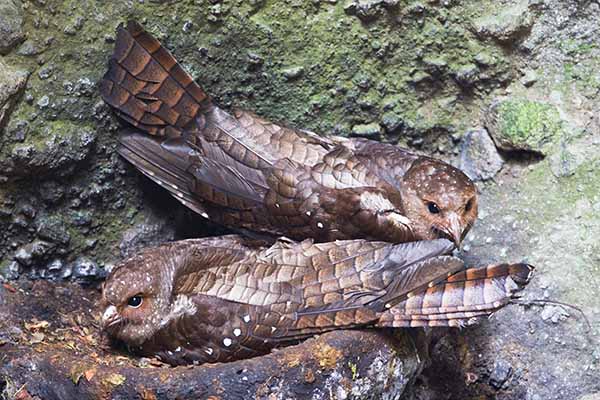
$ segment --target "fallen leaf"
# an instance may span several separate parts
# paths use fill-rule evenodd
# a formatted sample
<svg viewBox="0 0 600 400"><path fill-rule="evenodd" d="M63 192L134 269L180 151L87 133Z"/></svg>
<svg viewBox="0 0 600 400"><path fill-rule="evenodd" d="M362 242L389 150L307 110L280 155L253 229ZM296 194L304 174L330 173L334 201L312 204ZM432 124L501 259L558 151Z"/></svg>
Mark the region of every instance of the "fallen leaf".
<svg viewBox="0 0 600 400"><path fill-rule="evenodd" d="M14 287L7 283L4 283L3 286L5 289L12 293L15 293L17 291Z"/></svg>
<svg viewBox="0 0 600 400"><path fill-rule="evenodd" d="M114 386L118 386L124 383L126 379L124 376L117 373L113 373L104 378L104 382Z"/></svg>
<svg viewBox="0 0 600 400"><path fill-rule="evenodd" d="M157 400L157 397L152 390L141 387L142 388L138 388L138 392L142 400Z"/></svg>
<svg viewBox="0 0 600 400"><path fill-rule="evenodd" d="M22 387L14 396L14 399L17 400L31 400L32 398L32 397L25 388L26 387Z"/></svg>
<svg viewBox="0 0 600 400"><path fill-rule="evenodd" d="M96 374L97 370L94 368L92 368L85 371L84 374L85 377L88 382L91 381Z"/></svg>
<svg viewBox="0 0 600 400"><path fill-rule="evenodd" d="M38 321L37 319L33 319L31 323L24 322L26 323L24 325L27 330L44 330L49 327L49 322L47 321Z"/></svg>
<svg viewBox="0 0 600 400"><path fill-rule="evenodd" d="M85 367L80 365L75 365L71 368L70 373L70 377L72 381L75 385L77 385L82 377L83 377L85 371Z"/></svg>
<svg viewBox="0 0 600 400"><path fill-rule="evenodd" d="M32 344L36 344L41 342L43 341L45 337L44 333L38 332L36 332L32 334L32 337L30 341Z"/></svg>
<svg viewBox="0 0 600 400"><path fill-rule="evenodd" d="M90 334L82 337L83 341L90 345L94 346L97 345L97 341L96 340L92 334Z"/></svg>
<svg viewBox="0 0 600 400"><path fill-rule="evenodd" d="M70 341L66 343L65 342L65 347L70 348L68 349L76 350L76 346L75 342L71 341Z"/></svg>

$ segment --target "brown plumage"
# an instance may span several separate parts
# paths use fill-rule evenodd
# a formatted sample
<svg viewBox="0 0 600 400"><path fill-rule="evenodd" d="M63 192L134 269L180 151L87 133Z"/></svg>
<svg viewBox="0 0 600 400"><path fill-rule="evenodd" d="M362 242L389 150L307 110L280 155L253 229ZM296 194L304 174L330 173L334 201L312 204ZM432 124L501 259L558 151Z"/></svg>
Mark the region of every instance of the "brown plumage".
<svg viewBox="0 0 600 400"><path fill-rule="evenodd" d="M312 238L318 241L360 238L399 242L445 237L459 244L477 218L477 198L475 185L461 171L441 161L414 154L394 146L363 139L325 138L309 132L277 125L244 111L235 110L230 114L216 106L160 43L135 22L130 22L126 28L119 27L114 53L100 88L104 100L113 107L118 115L137 129L121 134L119 152L143 173L167 189L183 204L202 215L226 226L298 239Z"/></svg>
<svg viewBox="0 0 600 400"><path fill-rule="evenodd" d="M525 264L505 264L465 269L460 259L447 255L454 247L451 242L441 239L393 245L388 243L356 240L316 244L309 240L300 243L278 242L269 248L235 235L180 241L145 250L138 255L125 261L110 274L103 289L104 328L111 336L128 344L133 350L145 355L156 355L167 362L175 364L229 361L266 353L276 346L288 344L311 335L342 328L379 327L463 326L473 323L477 317L488 315L505 305L516 291L528 282L534 268Z"/></svg>

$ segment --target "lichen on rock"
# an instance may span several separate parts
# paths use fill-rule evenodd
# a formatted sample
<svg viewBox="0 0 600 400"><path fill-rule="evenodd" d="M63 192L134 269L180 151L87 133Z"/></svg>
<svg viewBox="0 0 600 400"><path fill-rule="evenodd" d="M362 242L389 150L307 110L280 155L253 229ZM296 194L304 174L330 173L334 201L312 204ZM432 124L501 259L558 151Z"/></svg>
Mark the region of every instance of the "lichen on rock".
<svg viewBox="0 0 600 400"><path fill-rule="evenodd" d="M25 86L29 74L27 71L16 68L7 64L0 57L0 135L1 135L5 124L8 119L10 110L16 102L22 90Z"/></svg>
<svg viewBox="0 0 600 400"><path fill-rule="evenodd" d="M0 3L0 55L8 52L16 45L25 38L25 34L23 27L23 23L22 2L19 0L5 0Z"/></svg>
<svg viewBox="0 0 600 400"><path fill-rule="evenodd" d="M73 173L78 162L84 160L89 153L96 139L95 131L88 128L64 121L54 121L48 123L32 140L14 145L7 160L0 162L3 168L3 174L14 177L41 176L52 174L59 177L64 177Z"/></svg>
<svg viewBox="0 0 600 400"><path fill-rule="evenodd" d="M552 104L517 98L497 100L493 102L485 116L485 125L498 147L506 151L527 151L544 155L548 154L564 133L564 126L557 109Z"/></svg>

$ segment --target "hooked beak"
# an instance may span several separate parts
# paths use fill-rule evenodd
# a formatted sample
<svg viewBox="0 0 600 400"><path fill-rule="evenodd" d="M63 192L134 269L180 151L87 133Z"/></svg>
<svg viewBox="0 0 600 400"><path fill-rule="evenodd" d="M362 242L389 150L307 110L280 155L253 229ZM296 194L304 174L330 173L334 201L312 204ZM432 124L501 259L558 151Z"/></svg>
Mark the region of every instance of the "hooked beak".
<svg viewBox="0 0 600 400"><path fill-rule="evenodd" d="M113 305L109 305L106 309L103 315L102 316L102 329L105 330L116 324L118 324L122 320L119 314L118 313L117 308Z"/></svg>
<svg viewBox="0 0 600 400"><path fill-rule="evenodd" d="M449 226L445 227L444 231L452 240L459 251L461 247L462 236L463 232L462 226L459 219L457 214L454 213L449 216Z"/></svg>

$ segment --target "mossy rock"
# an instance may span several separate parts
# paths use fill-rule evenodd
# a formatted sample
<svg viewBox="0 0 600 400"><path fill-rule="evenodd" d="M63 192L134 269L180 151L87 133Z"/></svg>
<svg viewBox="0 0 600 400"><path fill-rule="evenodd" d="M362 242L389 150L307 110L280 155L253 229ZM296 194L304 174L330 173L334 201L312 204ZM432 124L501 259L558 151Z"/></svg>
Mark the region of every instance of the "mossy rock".
<svg viewBox="0 0 600 400"><path fill-rule="evenodd" d="M496 146L505 151L519 151L532 152L543 156L547 156L564 132L564 126L557 109L549 104L523 99L494 100L484 118L485 125L494 140Z"/></svg>

